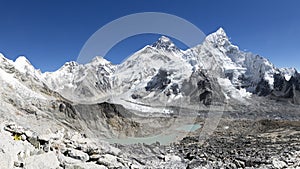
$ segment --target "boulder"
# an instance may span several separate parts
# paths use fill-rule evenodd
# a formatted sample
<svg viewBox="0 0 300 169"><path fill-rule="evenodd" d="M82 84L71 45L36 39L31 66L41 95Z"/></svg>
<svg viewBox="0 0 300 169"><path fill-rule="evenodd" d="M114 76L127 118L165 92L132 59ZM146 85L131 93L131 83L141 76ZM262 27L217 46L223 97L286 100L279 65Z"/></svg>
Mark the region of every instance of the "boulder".
<svg viewBox="0 0 300 169"><path fill-rule="evenodd" d="M179 156L173 155L166 155L165 157L165 161L181 161L181 158Z"/></svg>
<svg viewBox="0 0 300 169"><path fill-rule="evenodd" d="M97 164L103 165L108 167L109 168L120 168L125 167L118 161L117 157L109 154L104 154L106 155L102 155L97 162Z"/></svg>
<svg viewBox="0 0 300 169"><path fill-rule="evenodd" d="M284 161L276 160L278 159L273 159L272 163L275 168L277 169L281 169L282 168L287 167L287 165Z"/></svg>
<svg viewBox="0 0 300 169"><path fill-rule="evenodd" d="M79 150L73 149L68 149L66 153L69 157L71 157L75 159L81 160L81 161L85 162L89 160L89 156L88 154L83 152Z"/></svg>

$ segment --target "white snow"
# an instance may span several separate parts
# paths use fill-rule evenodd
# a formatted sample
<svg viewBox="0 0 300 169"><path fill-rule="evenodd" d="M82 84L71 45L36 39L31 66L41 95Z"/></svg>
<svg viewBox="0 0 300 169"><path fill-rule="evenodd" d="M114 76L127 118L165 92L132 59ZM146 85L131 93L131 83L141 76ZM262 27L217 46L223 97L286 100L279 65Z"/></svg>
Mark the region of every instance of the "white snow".
<svg viewBox="0 0 300 169"><path fill-rule="evenodd" d="M277 72L276 68L271 62L264 58L253 54L240 51L238 47L234 45L232 45L224 30L221 28L215 32L207 36L206 40L201 44L195 47L184 52L183 58L187 60L192 66L196 67L195 69L199 66L203 69L208 70L209 73L215 77L224 78L224 76L231 77L230 82L231 80L232 85L239 88L241 86L249 86L245 89L248 91L254 91L256 85L260 82L262 78L267 81L268 81L271 88L273 87L274 77L273 79L273 74Z"/></svg>
<svg viewBox="0 0 300 169"><path fill-rule="evenodd" d="M170 39L169 38L165 36L162 36L158 39L161 41L166 42L170 42Z"/></svg>
<svg viewBox="0 0 300 169"><path fill-rule="evenodd" d="M15 66L20 72L25 73L28 71L33 71L34 69L31 64L27 59L25 56L21 56L16 59L14 64Z"/></svg>
<svg viewBox="0 0 300 169"><path fill-rule="evenodd" d="M243 89L236 89L232 84L229 79L223 78L218 78L218 81L224 91L224 92L226 99L234 98L235 99L239 101L245 102L245 99L243 98L247 98L251 96L251 93L245 91L247 90Z"/></svg>
<svg viewBox="0 0 300 169"><path fill-rule="evenodd" d="M37 92L32 91L32 89L30 89L22 83L15 78L14 79L14 74L10 74L6 72L2 69L0 69L0 90L6 93L10 93L8 92L14 93L15 96L20 97L24 99L29 99L33 98L46 99L43 95Z"/></svg>
<svg viewBox="0 0 300 169"><path fill-rule="evenodd" d="M112 62L106 61L103 57L97 56L91 62L84 65L79 64L73 61L65 63L60 69L54 72L46 72L42 74L42 80L53 90L59 92L63 96L75 102L94 102L100 98L106 96L106 88L110 90L110 84L112 80L110 80L111 76L115 69L115 66L110 63ZM96 85L98 82L98 86ZM85 94L88 93L89 95Z"/></svg>
<svg viewBox="0 0 300 169"><path fill-rule="evenodd" d="M289 81L294 74L296 73L296 69L294 68L281 68L280 70L284 76L287 81Z"/></svg>

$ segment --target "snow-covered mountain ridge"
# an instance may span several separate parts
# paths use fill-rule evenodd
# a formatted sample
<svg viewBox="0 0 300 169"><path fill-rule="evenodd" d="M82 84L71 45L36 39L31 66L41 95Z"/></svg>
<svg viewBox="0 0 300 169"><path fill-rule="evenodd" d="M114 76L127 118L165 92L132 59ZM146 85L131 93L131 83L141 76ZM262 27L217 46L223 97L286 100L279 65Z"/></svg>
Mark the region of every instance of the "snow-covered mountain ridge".
<svg viewBox="0 0 300 169"><path fill-rule="evenodd" d="M213 91L223 95L225 98L242 101L254 94L265 96L269 95L279 88L274 88L274 84L278 84L278 78L282 76L280 83L291 83L290 80L298 76L297 70L292 68L286 68L278 69L268 60L258 55L242 51L236 46L231 43L224 30L221 28L214 33L208 35L203 43L184 51L180 49L167 37L163 36L156 42L143 48L135 53L119 65L114 65L102 57L95 57L90 63L83 65L77 63L73 61L65 63L60 69L54 72L50 72L42 73L34 68L26 58L22 56L17 58L15 62L9 60L1 56L2 60L7 60L12 68L16 69L25 76L35 79L39 84L59 93L64 97L75 102L98 102L112 98L116 101L126 100L132 102L157 103L176 102L176 100L185 99L190 100L198 85L190 86L186 82L191 81L192 76L198 72L205 72L205 78L212 84L220 86L221 91ZM202 92L212 92L206 89Z"/></svg>

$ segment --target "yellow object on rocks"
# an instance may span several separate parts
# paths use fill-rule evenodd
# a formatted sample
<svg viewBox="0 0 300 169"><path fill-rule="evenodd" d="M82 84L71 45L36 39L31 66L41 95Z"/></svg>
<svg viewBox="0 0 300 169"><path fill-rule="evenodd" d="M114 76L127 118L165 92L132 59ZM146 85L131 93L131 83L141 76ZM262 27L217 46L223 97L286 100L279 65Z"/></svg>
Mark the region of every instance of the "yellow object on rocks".
<svg viewBox="0 0 300 169"><path fill-rule="evenodd" d="M20 141L22 138L20 134L14 134L13 139L17 141Z"/></svg>

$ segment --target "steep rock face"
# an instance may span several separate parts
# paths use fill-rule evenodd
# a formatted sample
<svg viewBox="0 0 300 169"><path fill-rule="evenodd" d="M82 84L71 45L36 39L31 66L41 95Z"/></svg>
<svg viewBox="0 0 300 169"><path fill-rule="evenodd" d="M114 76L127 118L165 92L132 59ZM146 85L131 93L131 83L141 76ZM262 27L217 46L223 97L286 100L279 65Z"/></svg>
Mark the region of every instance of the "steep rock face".
<svg viewBox="0 0 300 169"><path fill-rule="evenodd" d="M283 73L274 75L274 89L272 92L272 96L279 99L284 99L289 100L293 103L296 104L300 104L300 81L300 75L296 70L294 73L290 78L289 76L288 81Z"/></svg>
<svg viewBox="0 0 300 169"><path fill-rule="evenodd" d="M204 72L199 70L193 73L190 78L186 80L183 84L182 89L181 89L184 96L189 96L190 100L190 104L203 104L207 106L212 104L215 103L222 103L225 99L224 93L223 93L221 88L216 78L211 78L207 76Z"/></svg>
<svg viewBox="0 0 300 169"><path fill-rule="evenodd" d="M92 105L80 104L74 106L75 111L78 115L77 120L82 123L84 130L90 137L116 137L129 136L133 136L137 135L140 129L138 123L132 120L132 114L121 105L110 104L105 102L101 103Z"/></svg>
<svg viewBox="0 0 300 169"><path fill-rule="evenodd" d="M170 73L168 71L161 69L159 69L158 73L154 76L152 78L147 84L146 88L145 86L146 91L163 90L171 83L170 77L169 79Z"/></svg>
<svg viewBox="0 0 300 169"><path fill-rule="evenodd" d="M269 82L264 79L260 79L262 80L256 85L255 89L254 94L257 94L259 96L265 96L269 95L272 91L271 87L270 86Z"/></svg>

